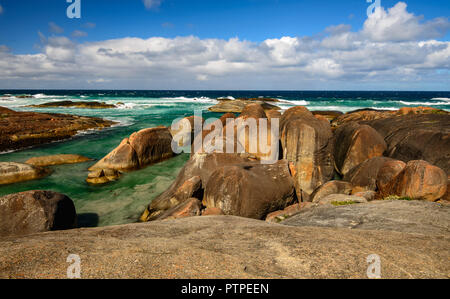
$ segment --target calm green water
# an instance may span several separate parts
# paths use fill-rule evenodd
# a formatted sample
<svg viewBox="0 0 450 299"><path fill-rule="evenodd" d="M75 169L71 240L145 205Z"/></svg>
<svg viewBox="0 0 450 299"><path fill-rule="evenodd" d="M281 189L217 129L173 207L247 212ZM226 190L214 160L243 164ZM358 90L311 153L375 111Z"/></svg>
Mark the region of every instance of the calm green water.
<svg viewBox="0 0 450 299"><path fill-rule="evenodd" d="M404 106L417 106L422 105L444 109L450 108L450 92L417 92L413 93L385 92L278 92L188 91L0 91L0 105L19 111L31 111L62 113L101 117L121 122L118 126L109 129L82 134L68 141L60 142L16 152L0 154L0 161L8 161L23 162L32 157L56 154L79 154L97 160L102 158L118 145L122 139L139 130L160 125L170 126L174 119L192 115L195 110L203 110L205 118L220 117L220 114L208 113L207 108L215 104L218 97L276 97L282 101L277 104L284 109L297 105L304 105L313 110L339 110L345 112L361 108L394 109ZM28 190L50 190L64 193L74 200L77 212L80 216L79 222L83 226L105 226L135 222L150 201L168 188L184 164L189 159L189 155L181 155L169 160L125 175L118 181L102 186L89 186L85 181L88 174L87 170L95 161L80 164L51 167L54 172L48 177L38 180L0 187L0 196ZM40 109L23 107L29 105L61 100L84 101L101 101L114 104L121 102L125 104L119 109L102 109L98 110L62 108ZM20 94L30 94L34 97L24 99L15 97Z"/></svg>

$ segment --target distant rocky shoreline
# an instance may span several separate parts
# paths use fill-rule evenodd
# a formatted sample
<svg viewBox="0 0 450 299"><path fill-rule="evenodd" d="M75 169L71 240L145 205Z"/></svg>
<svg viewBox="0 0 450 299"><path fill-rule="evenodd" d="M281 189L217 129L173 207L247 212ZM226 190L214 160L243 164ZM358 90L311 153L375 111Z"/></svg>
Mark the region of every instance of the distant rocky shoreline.
<svg viewBox="0 0 450 299"><path fill-rule="evenodd" d="M116 122L94 117L88 117L64 114L29 112L18 112L0 106L0 152L23 149L29 147L35 146L57 141L68 139L83 131L95 129L99 130L113 126Z"/></svg>

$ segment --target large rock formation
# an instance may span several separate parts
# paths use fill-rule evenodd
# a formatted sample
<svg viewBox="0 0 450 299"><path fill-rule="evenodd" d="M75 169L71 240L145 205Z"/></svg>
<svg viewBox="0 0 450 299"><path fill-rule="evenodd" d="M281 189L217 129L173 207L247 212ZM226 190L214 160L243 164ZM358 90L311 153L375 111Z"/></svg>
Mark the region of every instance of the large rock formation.
<svg viewBox="0 0 450 299"><path fill-rule="evenodd" d="M49 156L35 157L29 159L24 163L28 164L41 167L57 165L70 164L82 163L92 160L88 158L83 156L70 154L62 154L60 155L53 155Z"/></svg>
<svg viewBox="0 0 450 299"><path fill-rule="evenodd" d="M82 279L97 278L123 278L198 279L202 278L217 279L254 279L271 278L275 279L328 278L354 278L367 279L367 257L371 254L377 254L382 260L382 278L439 278L448 279L450 254L448 248L450 240L448 235L449 211L435 212L440 208L428 209L422 205L413 211L404 206L389 206L377 213L373 204L361 204L348 207L361 209L369 206L359 218L355 213L347 213L365 228L372 227L373 231L341 228L302 227L274 224L261 221L230 216L208 217L196 217L174 220L47 233L18 238L8 238L0 240L0 278L67 278L67 256L71 253L78 254L82 261L81 275ZM180 294L179 287L167 292L175 296ZM407 230L414 233L399 232L394 230ZM433 218L433 224L429 224L428 216ZM346 224L335 220L334 225L341 223L346 228ZM395 231L376 231L385 228ZM386 218L392 219L387 223Z"/></svg>
<svg viewBox="0 0 450 299"><path fill-rule="evenodd" d="M195 132L196 134L196 126L203 129L204 119L198 116L190 116L183 119L172 125L169 129L171 134L173 138L173 143L178 149L179 153L184 152L190 152L190 148L196 137Z"/></svg>
<svg viewBox="0 0 450 299"><path fill-rule="evenodd" d="M379 171L383 168L385 164L390 165L394 163L398 164L402 164L403 162L384 157L375 157L364 162L355 167L351 170L344 176L344 180L349 182L354 186L355 192L370 191L376 191L377 187L377 179ZM384 171L386 171L391 168L385 168Z"/></svg>
<svg viewBox="0 0 450 299"><path fill-rule="evenodd" d="M219 208L227 215L231 215L257 219L264 219L270 213L284 208L294 203L295 199L294 183L290 174L287 161L281 161L272 165L263 165L259 163L246 163L241 165L227 166L221 168L212 173L210 178L206 186L203 201L203 205L208 208Z"/></svg>
<svg viewBox="0 0 450 299"><path fill-rule="evenodd" d="M201 190L204 190L213 172L221 167L246 163L251 161L246 155L228 154L219 153L207 154L198 153L193 155L180 172L173 184L167 190L152 201L143 214L140 219L142 221L149 221L157 219L163 212L180 204L180 198L176 199L175 195L183 193L179 191L184 189L185 183L196 177L199 177L201 182ZM190 197L195 195L193 193ZM197 190L193 192L199 192Z"/></svg>
<svg viewBox="0 0 450 299"><path fill-rule="evenodd" d="M435 114L407 115L384 119L374 120L367 123L381 134L384 138L388 146L386 153L389 157L406 162L413 160L424 160L441 168L450 175L450 113L443 114L437 113Z"/></svg>
<svg viewBox="0 0 450 299"><path fill-rule="evenodd" d="M291 163L291 171L294 178L297 195L303 201L309 201L309 197L317 187L327 182L333 177L334 169L333 170L334 161L332 152L333 148L331 129L329 123L317 119L304 107L298 106L288 110L283 114L280 125L280 135L283 152L283 158Z"/></svg>
<svg viewBox="0 0 450 299"><path fill-rule="evenodd" d="M22 149L27 147L34 146L67 139L82 131L94 129L100 129L112 126L115 122L98 118L61 114L40 113L32 112L17 112L0 106L0 152L12 150Z"/></svg>
<svg viewBox="0 0 450 299"><path fill-rule="evenodd" d="M383 154L386 150L387 146L382 136L369 126L365 125L360 125L354 121L341 126L335 131L334 142L334 154L336 170L341 174L345 175L352 169L365 161L375 157L383 156Z"/></svg>
<svg viewBox="0 0 450 299"><path fill-rule="evenodd" d="M169 131L166 127L156 127L158 128L145 129L132 134L129 138L125 138L118 147L90 168L91 173L87 181L92 184L108 181L106 172L110 171L121 172L125 172L138 169L154 163L156 163L174 156L172 149L172 137Z"/></svg>
<svg viewBox="0 0 450 299"><path fill-rule="evenodd" d="M382 191L384 194L395 195L402 197L408 197L412 199L432 201L432 202L437 200L443 198L447 190L448 179L446 173L441 169L428 163L425 161L418 160L408 162L402 172L401 172L389 183L387 189Z"/></svg>
<svg viewBox="0 0 450 299"><path fill-rule="evenodd" d="M64 195L59 193L48 191L29 191L20 193L8 195L0 198L0 237L15 235L23 235L54 230L62 230L74 228L76 224L77 217L74 204L71 199Z"/></svg>
<svg viewBox="0 0 450 299"><path fill-rule="evenodd" d="M31 180L38 179L46 176L52 172L47 169L26 164L11 162L0 162L0 185L11 184Z"/></svg>

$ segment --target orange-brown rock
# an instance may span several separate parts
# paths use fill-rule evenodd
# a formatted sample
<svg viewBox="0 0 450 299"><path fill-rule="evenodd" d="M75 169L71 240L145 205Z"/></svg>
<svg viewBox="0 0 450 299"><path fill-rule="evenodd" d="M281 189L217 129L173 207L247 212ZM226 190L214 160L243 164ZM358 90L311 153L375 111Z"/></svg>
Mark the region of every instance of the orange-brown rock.
<svg viewBox="0 0 450 299"><path fill-rule="evenodd" d="M196 198L189 198L189 199L178 205L168 210L159 216L156 220L167 220L184 218L191 217L200 216L201 212L201 202Z"/></svg>
<svg viewBox="0 0 450 299"><path fill-rule="evenodd" d="M268 214L265 221L274 223L278 223L285 220L286 219L293 216L310 207L314 205L313 204L308 202L301 202L303 203L299 203L289 206L283 210L278 211Z"/></svg>
<svg viewBox="0 0 450 299"><path fill-rule="evenodd" d="M166 127L156 127L158 128L145 129L132 134L129 138L125 138L118 147L90 168L88 169L93 173L97 173L101 170L112 170L120 172L124 172L138 169L154 163L156 163L174 156L171 145L172 137L169 131ZM91 174L90 179L94 178L93 174ZM95 182L92 179L90 183Z"/></svg>
<svg viewBox="0 0 450 299"><path fill-rule="evenodd" d="M344 176L344 180L349 182L353 185L355 189L357 188L359 192L366 191L376 191L377 187L377 179L379 171L380 171L386 163L388 167L384 169L383 176L389 176L388 170L393 170L389 166L394 167L398 165L402 165L403 162L395 160L385 157L376 157L363 162L351 170Z"/></svg>
<svg viewBox="0 0 450 299"><path fill-rule="evenodd" d="M100 129L112 126L115 122L99 118L60 114L47 113L25 112L17 112L0 106L0 152L12 150L22 149L27 147L40 145L56 141L68 139L82 131L93 129Z"/></svg>
<svg viewBox="0 0 450 299"><path fill-rule="evenodd" d="M327 182L333 177L334 169L333 170L334 161L332 151L333 148L331 128L329 123L316 119L309 110L301 106L297 106L286 111L283 115L280 124L280 136L283 153L283 158L290 162L291 168L291 172L294 178L297 197L303 201L308 201L310 196L317 187ZM292 168L295 168L294 172Z"/></svg>
<svg viewBox="0 0 450 299"><path fill-rule="evenodd" d="M385 194L389 192L389 184L403 171L407 164L401 161L392 159L385 162L379 170L377 175L376 182L378 190L381 194Z"/></svg>
<svg viewBox="0 0 450 299"><path fill-rule="evenodd" d="M178 147L182 151L184 147L190 148L190 147L194 141L195 137L196 130L195 126L198 126L200 130L203 128L204 120L202 117L196 116L190 116L183 119L172 125L169 129L174 141Z"/></svg>
<svg viewBox="0 0 450 299"><path fill-rule="evenodd" d="M29 159L24 163L28 164L41 167L57 165L70 164L82 163L92 160L88 158L83 156L71 154L62 154L60 155L53 155L49 156L35 157Z"/></svg>
<svg viewBox="0 0 450 299"><path fill-rule="evenodd" d="M222 210L218 208L207 208L202 212L202 216L217 216L224 215L224 214Z"/></svg>
<svg viewBox="0 0 450 299"><path fill-rule="evenodd" d="M341 126L335 131L334 140L334 155L336 171L337 171L341 174L345 175L355 167L369 159L382 156L388 147L382 136L373 128L367 125L361 125L355 122L350 122Z"/></svg>
<svg viewBox="0 0 450 299"><path fill-rule="evenodd" d="M447 191L448 179L446 173L441 169L432 165L425 161L418 160L408 162L404 170L390 183L389 190L390 195L396 195L402 197L407 197L418 200L425 200L433 202L442 198L443 198Z"/></svg>
<svg viewBox="0 0 450 299"><path fill-rule="evenodd" d="M336 181L330 181L319 187L313 192L310 198L311 202L318 202L323 198L329 195L334 194L341 194L350 195L352 191L353 187L351 183L343 181L339 181L335 180Z"/></svg>

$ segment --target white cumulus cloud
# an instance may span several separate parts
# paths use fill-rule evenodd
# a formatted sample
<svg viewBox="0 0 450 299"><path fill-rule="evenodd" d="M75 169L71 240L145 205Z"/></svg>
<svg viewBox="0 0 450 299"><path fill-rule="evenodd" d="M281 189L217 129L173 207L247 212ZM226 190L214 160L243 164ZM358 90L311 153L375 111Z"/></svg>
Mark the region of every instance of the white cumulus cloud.
<svg viewBox="0 0 450 299"><path fill-rule="evenodd" d="M143 2L146 8L149 9L153 9L158 8L161 4L163 0L143 0Z"/></svg>
<svg viewBox="0 0 450 299"><path fill-rule="evenodd" d="M316 36L293 37L289 36L254 42L234 38L228 39L203 39L193 36L171 38L153 37L147 39L131 37L100 41L78 43L66 37L47 37L39 32L43 52L38 54L16 55L0 44L0 56L0 88L93 88L98 87L153 89L420 89L427 88L448 90L450 83L450 42L436 40L439 34L429 29L437 21L419 22L418 17L406 11L406 6L400 3L387 11L382 10L381 14L367 20L362 30L353 32L348 25L331 26ZM376 29L374 20L382 27ZM388 32L388 37L381 32Z"/></svg>

